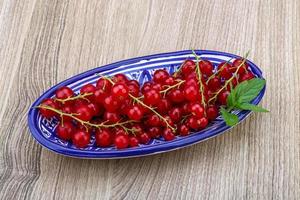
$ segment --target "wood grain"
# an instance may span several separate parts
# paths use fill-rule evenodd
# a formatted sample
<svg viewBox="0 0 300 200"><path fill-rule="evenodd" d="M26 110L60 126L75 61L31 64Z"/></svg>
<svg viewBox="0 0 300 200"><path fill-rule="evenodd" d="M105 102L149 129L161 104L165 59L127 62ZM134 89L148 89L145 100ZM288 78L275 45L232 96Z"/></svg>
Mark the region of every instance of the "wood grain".
<svg viewBox="0 0 300 200"><path fill-rule="evenodd" d="M300 42L300 2L296 0L220 0L206 1L155 0L151 1L117 0L79 0L75 1L61 0L0 0L0 157L0 199L7 199L300 199ZM250 58L261 67L267 80L267 90L262 105L272 111L267 114L254 114L244 122L221 136L184 149L148 157L118 160L83 160L64 157L53 153L41 147L31 136L27 127L27 114L30 104L47 88L71 76L92 68L127 58L151 54L192 48L197 49L210 49L242 54L250 49L251 53Z"/></svg>

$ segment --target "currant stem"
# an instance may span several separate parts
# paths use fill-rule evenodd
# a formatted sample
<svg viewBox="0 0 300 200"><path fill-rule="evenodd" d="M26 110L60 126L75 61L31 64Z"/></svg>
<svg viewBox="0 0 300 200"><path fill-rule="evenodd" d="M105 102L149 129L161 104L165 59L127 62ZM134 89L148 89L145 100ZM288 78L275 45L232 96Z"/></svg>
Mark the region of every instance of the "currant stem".
<svg viewBox="0 0 300 200"><path fill-rule="evenodd" d="M208 100L208 104L209 103L213 100L215 100L222 90L226 88L228 84L230 84L232 80L236 77L237 77L237 74L239 70L243 65L246 61L246 57L247 58L249 54L249 50L245 55L245 57L244 57L242 62L237 68L230 79L227 80L222 88L216 92L214 96Z"/></svg>
<svg viewBox="0 0 300 200"><path fill-rule="evenodd" d="M225 62L227 63L224 63L224 65L214 73L207 79L206 83L207 85L209 81L213 78L222 70L223 70L223 69L225 65L226 64L227 64L232 60L235 58L230 58L230 59Z"/></svg>
<svg viewBox="0 0 300 200"><path fill-rule="evenodd" d="M50 110L60 115L61 117L66 116L71 118L77 121L83 125L86 129L88 129L87 126L89 126L97 128L111 128L117 126L122 126L129 123L133 123L137 121L131 120L123 122L119 122L112 124L104 124L107 122L103 122L99 124L90 123L89 121L85 121L80 119L77 117L75 116L79 114L73 113L67 113L61 112L61 111L56 109L49 106L41 105L37 106L37 108L40 108Z"/></svg>
<svg viewBox="0 0 300 200"><path fill-rule="evenodd" d="M138 103L147 108L157 115L160 119L164 121L168 128L169 127L171 129L173 130L171 131L175 131L175 128L170 125L167 120L156 111L151 107L145 104L140 100L136 97L132 96L134 95L129 94L130 97Z"/></svg>
<svg viewBox="0 0 300 200"><path fill-rule="evenodd" d="M196 54L194 50L192 50L193 53L196 59L196 70L199 86L200 84L200 87L201 101L204 107L205 108L206 108L206 104L204 94L204 87L202 81L202 74L200 69L199 62L201 61L201 57L199 61L199 58L197 54Z"/></svg>
<svg viewBox="0 0 300 200"><path fill-rule="evenodd" d="M53 100L58 101L60 102L63 103L70 101L72 101L78 99L84 99L88 101L90 101L85 97L93 95L93 93L85 93L83 94L79 94L75 96L66 98L67 99L62 99L56 98Z"/></svg>

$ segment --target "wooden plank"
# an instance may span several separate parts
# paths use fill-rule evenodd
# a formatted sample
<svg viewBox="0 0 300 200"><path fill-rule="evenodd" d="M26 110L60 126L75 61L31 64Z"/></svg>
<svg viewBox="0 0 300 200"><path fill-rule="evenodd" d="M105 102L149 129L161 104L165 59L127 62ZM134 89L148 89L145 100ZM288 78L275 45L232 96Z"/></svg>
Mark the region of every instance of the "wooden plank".
<svg viewBox="0 0 300 200"><path fill-rule="evenodd" d="M0 5L0 137L0 199L300 199L300 93L300 2L296 0L255 0L231 1L227 0L201 1L160 0L150 1L119 0L101 1L94 0L64 1L35 0L15 1L1 0ZM71 76L92 68L127 58L162 52L173 51L192 48L220 50L243 55L247 50L251 50L250 58L261 67L267 80L267 90L262 105L272 111L267 114L254 114L244 122L221 136L181 150L148 157L118 160L82 160L60 156L42 148L30 135L27 125L27 112L30 105L41 93L52 85Z"/></svg>

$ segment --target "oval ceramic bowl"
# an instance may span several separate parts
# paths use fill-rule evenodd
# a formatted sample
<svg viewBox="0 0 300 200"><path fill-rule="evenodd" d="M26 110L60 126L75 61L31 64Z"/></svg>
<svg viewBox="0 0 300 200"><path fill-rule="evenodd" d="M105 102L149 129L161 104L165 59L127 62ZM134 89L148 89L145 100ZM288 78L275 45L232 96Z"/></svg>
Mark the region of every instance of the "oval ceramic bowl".
<svg viewBox="0 0 300 200"><path fill-rule="evenodd" d="M77 75L58 84L48 90L35 101L30 109L28 116L28 121L30 130L34 138L43 146L55 152L68 156L83 158L100 158L104 159L113 158L124 158L142 156L160 153L185 147L202 141L221 134L232 127L227 126L220 116L215 121L211 122L207 128L201 131L192 133L188 136L184 137L177 136L173 141L164 141L164 139L154 139L147 145L141 145L135 148L130 148L122 150L118 150L114 147L102 148L96 146L94 136L90 144L87 148L81 149L76 148L72 143L61 140L56 136L54 131L58 121L54 118L50 120L44 119L34 107L39 105L43 99L53 97L56 89L62 86L68 86L78 93L81 87L87 83L95 83L99 78L98 73L105 75L113 75L119 73L125 73L129 78L138 80L141 84L150 79L154 70L161 68L168 70L171 73L175 71L185 59L190 59L195 60L191 50L182 51L152 55L125 60L90 70L81 74ZM215 66L221 62L225 61L229 61L233 58L238 58L239 56L227 53L204 50L197 50L196 53L203 59L210 60ZM257 77L262 78L262 71L253 63L248 60L251 70ZM238 116L241 122L252 112L248 111L234 111ZM258 104L261 100L265 91L265 87L251 103Z"/></svg>

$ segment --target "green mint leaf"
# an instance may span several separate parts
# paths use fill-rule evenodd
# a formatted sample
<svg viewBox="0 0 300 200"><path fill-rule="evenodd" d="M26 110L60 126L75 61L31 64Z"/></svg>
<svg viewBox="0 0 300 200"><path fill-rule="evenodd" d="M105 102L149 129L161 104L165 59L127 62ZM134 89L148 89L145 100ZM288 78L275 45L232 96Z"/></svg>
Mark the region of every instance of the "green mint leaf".
<svg viewBox="0 0 300 200"><path fill-rule="evenodd" d="M235 89L234 88L236 95L236 100L240 103L249 102L255 98L258 95L265 85L265 80L263 79L257 78L253 78L253 79L246 81L243 82L237 85Z"/></svg>
<svg viewBox="0 0 300 200"><path fill-rule="evenodd" d="M237 103L236 90L233 89L230 93L227 98L227 107L229 108L233 108L235 107Z"/></svg>
<svg viewBox="0 0 300 200"><path fill-rule="evenodd" d="M240 103L242 104L237 104L237 108L243 110L250 110L256 112L269 112L269 111L259 106L248 103Z"/></svg>
<svg viewBox="0 0 300 200"><path fill-rule="evenodd" d="M228 112L225 108L223 108L222 106L220 111L223 118L226 123L226 125L230 126L234 126L235 125L239 122L239 119L237 115L233 114Z"/></svg>

